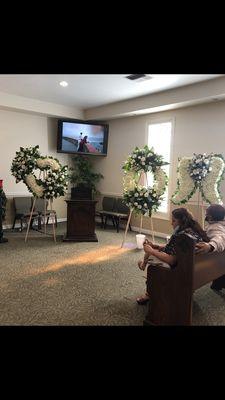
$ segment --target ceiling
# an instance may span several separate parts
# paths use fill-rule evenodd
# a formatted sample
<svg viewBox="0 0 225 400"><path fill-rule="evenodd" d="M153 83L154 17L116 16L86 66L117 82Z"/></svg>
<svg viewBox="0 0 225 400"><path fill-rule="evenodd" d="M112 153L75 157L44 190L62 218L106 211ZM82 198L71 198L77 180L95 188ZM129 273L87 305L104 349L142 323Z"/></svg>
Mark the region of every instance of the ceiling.
<svg viewBox="0 0 225 400"><path fill-rule="evenodd" d="M198 74L194 75L158 74L154 74L150 75L152 79L140 82L136 81L131 81L125 78L131 73L126 74L63 74L59 75L55 74L0 74L0 92L16 95L53 103L76 107L80 109L86 109L120 101L162 91L220 77L225 75L204 75ZM68 87L63 87L59 85L59 81L68 81Z"/></svg>

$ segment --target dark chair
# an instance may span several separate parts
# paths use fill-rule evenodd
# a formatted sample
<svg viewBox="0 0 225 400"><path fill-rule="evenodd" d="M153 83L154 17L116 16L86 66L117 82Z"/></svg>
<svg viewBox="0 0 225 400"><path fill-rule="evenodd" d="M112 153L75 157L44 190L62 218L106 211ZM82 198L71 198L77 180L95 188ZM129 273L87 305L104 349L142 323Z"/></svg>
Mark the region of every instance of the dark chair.
<svg viewBox="0 0 225 400"><path fill-rule="evenodd" d="M48 224L50 216L53 215L54 217L56 228L57 226L57 214L55 210L49 210L48 207L49 203L47 199L36 198L34 210L38 213L38 228L40 231L41 227L42 218L43 220L45 215L47 218L46 225ZM32 203L33 205L34 198L32 198ZM46 206L46 211L45 209Z"/></svg>
<svg viewBox="0 0 225 400"><path fill-rule="evenodd" d="M101 225L105 230L107 222L107 221L109 217L112 221L113 225L117 230L118 233L119 231L120 220L128 220L130 212L130 209L123 203L123 199L122 198L110 197L105 197L107 196L103 197L102 206L102 210L98 212L101 217ZM129 222L129 227L131 231L131 226Z"/></svg>
<svg viewBox="0 0 225 400"><path fill-rule="evenodd" d="M106 227L107 221L109 217L112 221L114 227L116 226L115 223L114 216L112 213L114 212L116 203L116 198L114 197L110 197L104 196L102 202L102 210L98 211L98 212L101 217L101 227L105 229ZM104 219L105 217L105 221Z"/></svg>
<svg viewBox="0 0 225 400"><path fill-rule="evenodd" d="M122 220L128 221L130 211L129 207L124 204L122 198L117 198L116 201L115 213L114 217L116 224L117 232L119 232L119 227L121 219ZM131 232L131 226L129 222L129 228Z"/></svg>
<svg viewBox="0 0 225 400"><path fill-rule="evenodd" d="M23 225L25 222L26 226L28 222L31 214L31 206L32 208L31 197L26 196L28 197L14 197L13 200L15 211L15 215L13 224L12 229L16 228L15 227L16 220L20 220L20 231L24 230L23 229ZM32 216L31 225L32 228L33 221L38 218L38 213L34 212Z"/></svg>

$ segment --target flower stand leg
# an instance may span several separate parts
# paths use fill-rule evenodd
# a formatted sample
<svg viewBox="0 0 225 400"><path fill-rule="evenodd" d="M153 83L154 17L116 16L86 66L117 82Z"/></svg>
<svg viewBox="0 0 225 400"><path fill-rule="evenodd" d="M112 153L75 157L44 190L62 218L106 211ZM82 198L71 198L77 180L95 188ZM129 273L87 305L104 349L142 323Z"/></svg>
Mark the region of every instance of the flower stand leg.
<svg viewBox="0 0 225 400"><path fill-rule="evenodd" d="M124 237L122 242L121 247L122 248L126 239L127 233L131 218L132 212L134 210L130 210L130 212L127 223L125 232Z"/></svg>
<svg viewBox="0 0 225 400"><path fill-rule="evenodd" d="M25 242L27 242L28 233L30 228L31 221L33 216L34 209L36 201L36 197L35 196L33 203L31 212L27 228L27 230L25 238Z"/></svg>

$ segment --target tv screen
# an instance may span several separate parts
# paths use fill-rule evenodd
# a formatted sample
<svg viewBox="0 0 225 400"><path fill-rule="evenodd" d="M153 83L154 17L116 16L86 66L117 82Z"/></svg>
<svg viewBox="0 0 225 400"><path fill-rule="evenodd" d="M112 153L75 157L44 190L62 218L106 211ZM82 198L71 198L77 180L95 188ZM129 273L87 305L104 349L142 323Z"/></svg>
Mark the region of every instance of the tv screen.
<svg viewBox="0 0 225 400"><path fill-rule="evenodd" d="M57 151L63 153L97 155L107 155L108 133L108 125L97 123L93 123L80 121L76 121L58 120L58 136Z"/></svg>

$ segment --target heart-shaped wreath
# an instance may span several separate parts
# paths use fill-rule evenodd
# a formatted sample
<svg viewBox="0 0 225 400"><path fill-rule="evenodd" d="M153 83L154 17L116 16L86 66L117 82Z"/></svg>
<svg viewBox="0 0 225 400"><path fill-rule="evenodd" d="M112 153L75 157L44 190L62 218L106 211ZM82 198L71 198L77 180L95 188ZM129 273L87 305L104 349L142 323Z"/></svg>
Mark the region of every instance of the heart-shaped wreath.
<svg viewBox="0 0 225 400"><path fill-rule="evenodd" d="M60 162L57 159L50 156L46 157L41 156L38 145L38 146L26 148L20 147L20 151L16 152L16 157L13 159L11 169L12 174L16 179L16 183L23 181L26 185L29 191L36 197L50 199L56 198L65 195L68 185L68 166L62 166ZM39 178L36 177L34 171L39 169ZM41 171L43 171L43 179L40 179Z"/></svg>

